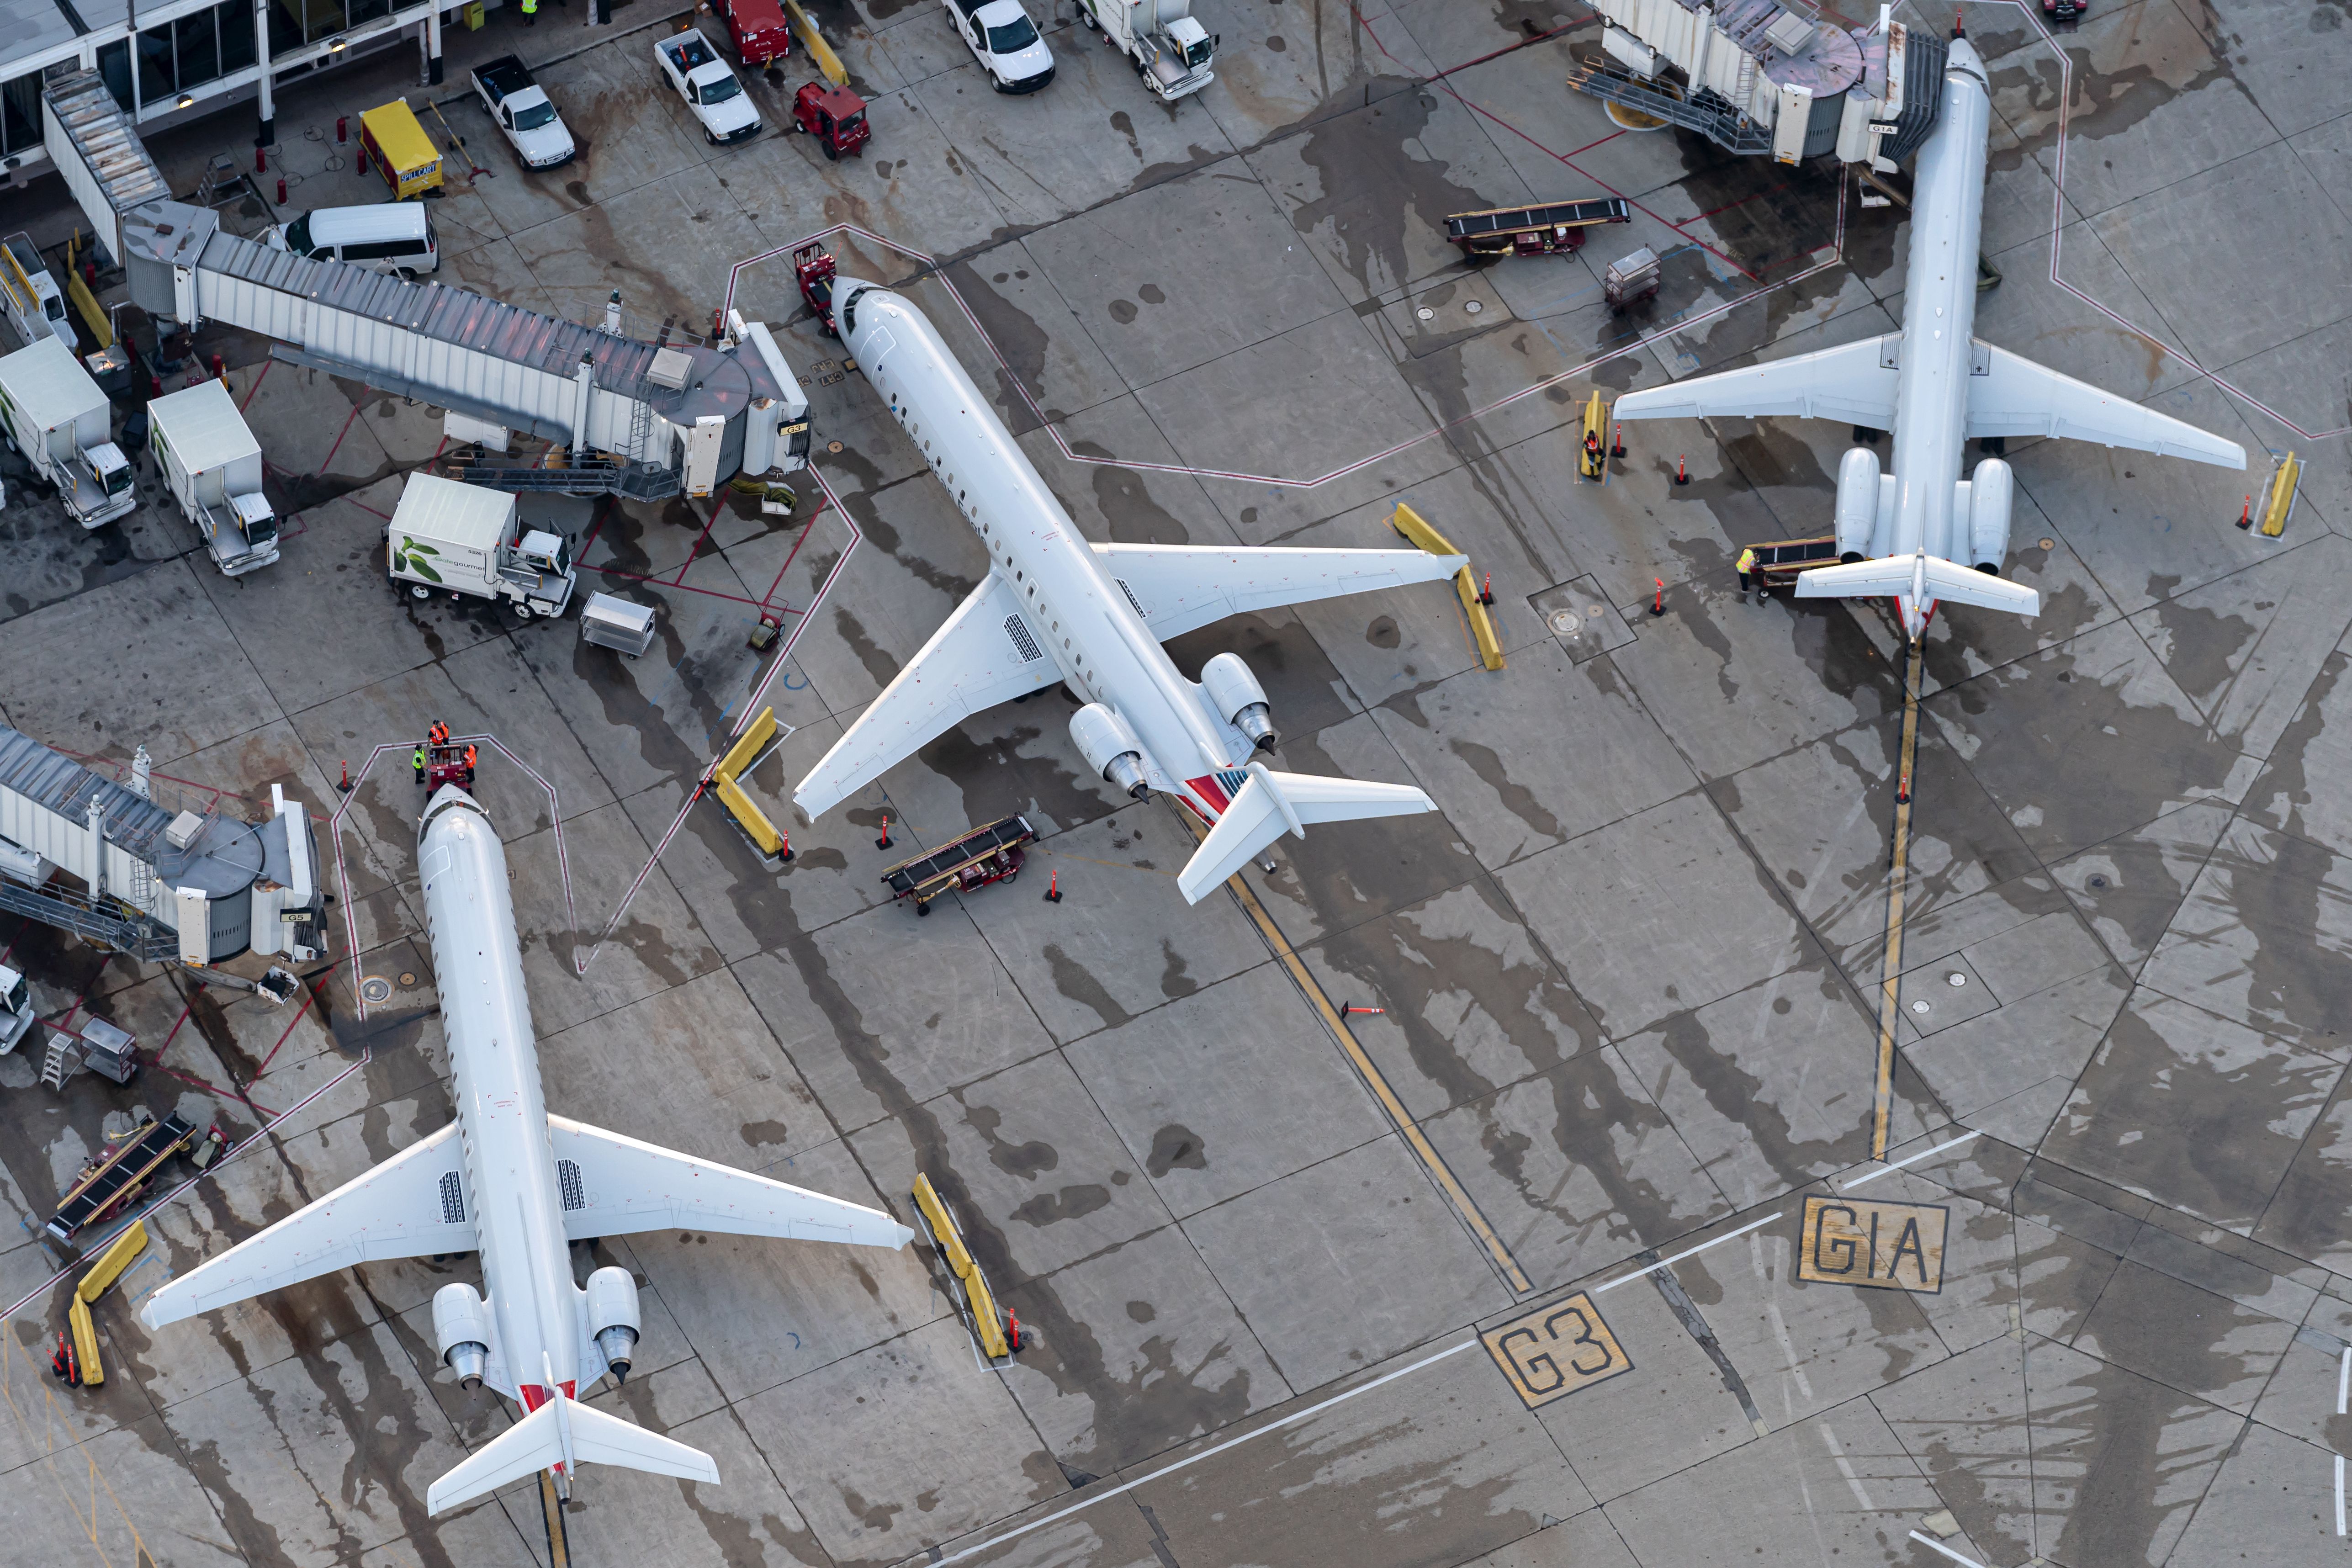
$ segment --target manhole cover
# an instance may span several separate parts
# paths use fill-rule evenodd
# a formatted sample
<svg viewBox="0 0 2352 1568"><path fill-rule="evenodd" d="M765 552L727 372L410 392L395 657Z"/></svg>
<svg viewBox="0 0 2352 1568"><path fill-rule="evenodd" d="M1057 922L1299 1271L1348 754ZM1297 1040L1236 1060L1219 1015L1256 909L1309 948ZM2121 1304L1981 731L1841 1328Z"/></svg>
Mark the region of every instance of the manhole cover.
<svg viewBox="0 0 2352 1568"><path fill-rule="evenodd" d="M1948 984L1955 988L1964 987L1968 982L1968 976L1962 972L1951 972L1946 976Z"/></svg>
<svg viewBox="0 0 2352 1568"><path fill-rule="evenodd" d="M1416 310L1416 319L1425 321L1432 320L1434 314L1433 309L1424 306Z"/></svg>
<svg viewBox="0 0 2352 1568"><path fill-rule="evenodd" d="M1553 613L1549 618L1549 624L1555 634L1562 636L1576 636L1580 632L1580 621L1574 609L1562 609Z"/></svg>
<svg viewBox="0 0 2352 1568"><path fill-rule="evenodd" d="M832 455L839 455L844 449L844 445L839 439L828 442L827 448L828 453Z"/></svg>
<svg viewBox="0 0 2352 1568"><path fill-rule="evenodd" d="M2045 551L2053 550L2056 546L2053 539L2045 537L2038 541L2039 547Z"/></svg>
<svg viewBox="0 0 2352 1568"><path fill-rule="evenodd" d="M417 984L417 975L413 972L403 972L399 977L399 983L402 987L412 987Z"/></svg>
<svg viewBox="0 0 2352 1568"><path fill-rule="evenodd" d="M1916 1001L1911 1004L1912 1010L1916 1014L1925 1014L1930 1011L1930 1004L1924 999Z"/></svg>
<svg viewBox="0 0 2352 1568"><path fill-rule="evenodd" d="M1473 314L1480 313L1483 310L1482 302L1475 300L1470 300L1465 307L1467 312Z"/></svg>
<svg viewBox="0 0 2352 1568"><path fill-rule="evenodd" d="M393 993L392 982L379 976L371 976L362 982L360 992L362 999L372 1005L380 1005L389 1000Z"/></svg>

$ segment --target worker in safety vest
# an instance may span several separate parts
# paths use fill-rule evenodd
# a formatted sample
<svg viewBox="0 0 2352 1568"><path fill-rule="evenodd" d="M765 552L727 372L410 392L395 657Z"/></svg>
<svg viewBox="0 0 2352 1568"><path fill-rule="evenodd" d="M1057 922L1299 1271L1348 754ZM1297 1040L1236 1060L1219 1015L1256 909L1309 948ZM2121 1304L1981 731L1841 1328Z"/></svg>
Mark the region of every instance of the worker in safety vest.
<svg viewBox="0 0 2352 1568"><path fill-rule="evenodd" d="M1742 592L1748 591L1753 584L1752 580L1760 581L1760 575L1756 569L1756 555L1752 548L1743 548L1737 561L1737 569Z"/></svg>
<svg viewBox="0 0 2352 1568"><path fill-rule="evenodd" d="M473 782L478 758L477 747L470 743L465 748L464 758L467 784L470 788Z"/></svg>
<svg viewBox="0 0 2352 1568"><path fill-rule="evenodd" d="M414 749L413 763L416 784L420 788L425 784L426 776L426 749L421 745Z"/></svg>
<svg viewBox="0 0 2352 1568"><path fill-rule="evenodd" d="M535 26L536 21L537 0L521 0L521 11L527 26Z"/></svg>

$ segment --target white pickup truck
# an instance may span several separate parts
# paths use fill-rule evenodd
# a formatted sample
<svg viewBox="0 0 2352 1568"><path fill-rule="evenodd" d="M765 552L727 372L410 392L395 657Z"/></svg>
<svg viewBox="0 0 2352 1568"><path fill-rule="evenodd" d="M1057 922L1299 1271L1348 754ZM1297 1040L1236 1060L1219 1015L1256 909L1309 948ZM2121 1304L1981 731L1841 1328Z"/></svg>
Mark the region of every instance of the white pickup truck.
<svg viewBox="0 0 2352 1568"><path fill-rule="evenodd" d="M656 57L665 75L703 128L707 138L714 144L730 143L754 137L761 128L760 115L730 68L698 30L690 29L658 39L655 45Z"/></svg>
<svg viewBox="0 0 2352 1568"><path fill-rule="evenodd" d="M551 101L517 56L509 55L472 68L471 77L478 94L490 116L513 146L526 166L536 171L553 168L570 161L576 153L576 143Z"/></svg>

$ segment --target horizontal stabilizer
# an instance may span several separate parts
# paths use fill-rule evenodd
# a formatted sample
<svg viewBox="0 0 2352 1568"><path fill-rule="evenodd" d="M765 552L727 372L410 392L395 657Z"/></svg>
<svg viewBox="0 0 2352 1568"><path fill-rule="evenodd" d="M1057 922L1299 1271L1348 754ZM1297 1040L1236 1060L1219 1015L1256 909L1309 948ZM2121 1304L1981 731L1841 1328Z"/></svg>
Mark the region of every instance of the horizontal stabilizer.
<svg viewBox="0 0 2352 1568"><path fill-rule="evenodd" d="M1775 416L1834 419L1872 428L1891 428L1895 422L1898 374L1892 351L1901 334L1890 335L1629 393L1617 399L1611 412L1616 420Z"/></svg>
<svg viewBox="0 0 2352 1568"><path fill-rule="evenodd" d="M428 1514L438 1515L530 1474L565 1462L603 1464L714 1484L720 1480L715 1462L705 1453L559 1394L435 1481L427 1491ZM568 1426L570 1454L564 1452Z"/></svg>
<svg viewBox="0 0 2352 1568"><path fill-rule="evenodd" d="M577 1170L577 1187L566 1184L564 1220L567 1237L575 1241L670 1228L898 1248L915 1234L882 1212L549 1114L546 1122L555 1155Z"/></svg>
<svg viewBox="0 0 2352 1568"><path fill-rule="evenodd" d="M1179 888L1189 902L1196 903L1286 830L1302 837L1305 825L1415 814L1435 810L1434 803L1418 787L1329 777L1276 773L1253 762L1247 780L1179 876Z"/></svg>
<svg viewBox="0 0 2352 1568"><path fill-rule="evenodd" d="M364 1262L475 1251L478 1244L461 1173L461 1149L454 1121L286 1218L152 1291L139 1315L150 1330Z"/></svg>
<svg viewBox="0 0 2352 1568"><path fill-rule="evenodd" d="M2040 612L2039 592L2021 584L1923 552L1909 556L1894 556L1808 570L1798 575L1796 593L1801 597L1895 597L1908 600L1939 600L2033 616Z"/></svg>
<svg viewBox="0 0 2352 1568"><path fill-rule="evenodd" d="M2241 469L2247 466L2242 446L1980 341L1977 344L1986 370L1970 380L1966 435L1971 438L2045 436L2148 452Z"/></svg>

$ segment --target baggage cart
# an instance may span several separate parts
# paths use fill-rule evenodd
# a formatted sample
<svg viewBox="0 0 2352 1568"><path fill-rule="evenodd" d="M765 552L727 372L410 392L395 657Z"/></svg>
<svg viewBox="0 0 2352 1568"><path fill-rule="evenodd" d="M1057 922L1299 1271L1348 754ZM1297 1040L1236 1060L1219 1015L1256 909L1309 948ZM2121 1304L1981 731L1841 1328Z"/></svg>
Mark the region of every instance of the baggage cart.
<svg viewBox="0 0 2352 1568"><path fill-rule="evenodd" d="M1654 299L1660 291L1661 275L1660 261L1654 251L1646 246L1610 265L1604 275L1604 299L1613 313L1621 313L1634 305Z"/></svg>
<svg viewBox="0 0 2352 1568"><path fill-rule="evenodd" d="M656 608L600 592L592 592L584 602L581 616L583 639L589 643L611 648L629 657L640 657L649 649L656 634Z"/></svg>

